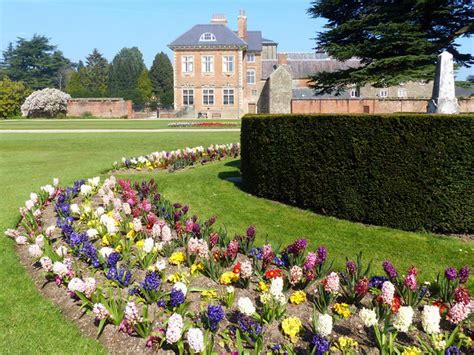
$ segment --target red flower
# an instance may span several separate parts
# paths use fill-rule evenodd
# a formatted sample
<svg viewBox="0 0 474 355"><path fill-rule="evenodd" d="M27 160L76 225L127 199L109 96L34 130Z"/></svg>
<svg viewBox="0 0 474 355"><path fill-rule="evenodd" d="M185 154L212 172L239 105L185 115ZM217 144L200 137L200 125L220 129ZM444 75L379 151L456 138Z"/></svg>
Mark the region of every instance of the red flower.
<svg viewBox="0 0 474 355"><path fill-rule="evenodd" d="M433 302L433 305L438 307L439 309L440 315L443 316L446 312L447 314L448 309L446 305L440 300Z"/></svg>
<svg viewBox="0 0 474 355"><path fill-rule="evenodd" d="M272 279L277 277L281 277L282 275L282 270L278 269L271 269L265 272L265 277L268 279Z"/></svg>
<svg viewBox="0 0 474 355"><path fill-rule="evenodd" d="M238 263L234 266L233 271L236 274L240 274L241 268L241 264L240 262L236 262Z"/></svg>
<svg viewBox="0 0 474 355"><path fill-rule="evenodd" d="M394 296L392 304L392 311L395 315L396 312L397 314L399 307L400 309L401 303L400 297L396 296Z"/></svg>

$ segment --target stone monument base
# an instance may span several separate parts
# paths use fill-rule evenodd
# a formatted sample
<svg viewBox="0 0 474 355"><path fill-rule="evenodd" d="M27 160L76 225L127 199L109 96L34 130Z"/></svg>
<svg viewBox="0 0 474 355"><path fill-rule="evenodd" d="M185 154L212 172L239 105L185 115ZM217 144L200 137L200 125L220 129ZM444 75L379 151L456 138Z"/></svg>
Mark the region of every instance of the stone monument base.
<svg viewBox="0 0 474 355"><path fill-rule="evenodd" d="M430 100L428 104L427 111L428 113L449 114L454 114L459 113L459 109L458 102L456 98L448 98L450 99L444 98L445 99L438 98L440 99L434 99Z"/></svg>

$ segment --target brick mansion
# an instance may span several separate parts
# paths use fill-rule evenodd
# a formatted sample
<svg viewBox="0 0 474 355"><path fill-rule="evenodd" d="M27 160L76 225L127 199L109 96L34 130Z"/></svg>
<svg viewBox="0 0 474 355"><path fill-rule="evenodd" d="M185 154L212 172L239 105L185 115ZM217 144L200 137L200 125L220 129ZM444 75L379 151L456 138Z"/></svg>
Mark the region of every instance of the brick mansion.
<svg viewBox="0 0 474 355"><path fill-rule="evenodd" d="M248 113L324 113L365 112L369 113L408 112L425 112L427 100L431 97L432 83L420 82L402 83L398 86L385 88L363 87L348 87L341 97L334 97L330 95L316 96L309 86L308 78L315 73L323 71L336 71L359 65L357 58L342 62L333 59L322 52L296 53L279 52L275 41L265 38L260 31L248 30L245 11L240 10L237 32L230 29L225 15L213 15L210 23L196 25L168 45L174 53L174 108L178 117L196 117L200 114L209 118L229 118L240 117Z"/></svg>

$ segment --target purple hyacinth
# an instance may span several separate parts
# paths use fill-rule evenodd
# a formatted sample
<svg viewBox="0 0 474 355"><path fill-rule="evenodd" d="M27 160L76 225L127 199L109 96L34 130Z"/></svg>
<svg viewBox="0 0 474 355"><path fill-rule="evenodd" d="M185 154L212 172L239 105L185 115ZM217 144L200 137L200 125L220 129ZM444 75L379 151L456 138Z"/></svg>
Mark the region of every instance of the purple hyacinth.
<svg viewBox="0 0 474 355"><path fill-rule="evenodd" d="M305 263L304 264L304 268L306 271L314 269L315 266L317 261L317 257L316 253L312 252L309 252L306 257Z"/></svg>
<svg viewBox="0 0 474 355"><path fill-rule="evenodd" d="M108 259L107 263L109 268L115 267L117 263L120 259L120 254L116 252L112 252L108 257Z"/></svg>
<svg viewBox="0 0 474 355"><path fill-rule="evenodd" d="M319 246L317 252L317 264L320 265L324 263L327 257L327 249L323 246Z"/></svg>
<svg viewBox="0 0 474 355"><path fill-rule="evenodd" d="M246 232L247 238L253 240L255 237L256 231L256 227L252 225L251 225L247 228Z"/></svg>
<svg viewBox="0 0 474 355"><path fill-rule="evenodd" d="M461 284L462 284L466 283L469 277L470 273L470 269L467 265L463 267L462 267L459 272L458 276Z"/></svg>
<svg viewBox="0 0 474 355"><path fill-rule="evenodd" d="M311 339L310 344L310 350L313 351L314 349L314 354L319 355L326 354L329 350L329 341L318 334L314 334Z"/></svg>
<svg viewBox="0 0 474 355"><path fill-rule="evenodd" d="M225 315L224 311L220 305L208 305L207 312L207 318L209 327L211 331L216 331L218 327L218 323L223 319L224 319Z"/></svg>
<svg viewBox="0 0 474 355"><path fill-rule="evenodd" d="M287 247L287 252L290 254L297 255L303 252L305 249L307 245L307 241L304 239L299 239Z"/></svg>
<svg viewBox="0 0 474 355"><path fill-rule="evenodd" d="M180 289L174 288L173 288L170 295L170 303L171 307L176 307L184 303L185 299L185 297L183 293Z"/></svg>
<svg viewBox="0 0 474 355"><path fill-rule="evenodd" d="M346 267L350 275L353 276L356 274L357 268L356 263L354 261L350 260L346 262Z"/></svg>
<svg viewBox="0 0 474 355"><path fill-rule="evenodd" d="M156 271L150 272L152 271L147 271L146 275L143 282L142 281L141 285L145 290L149 291L153 291L157 292L160 286L161 282L161 280L159 275Z"/></svg>
<svg viewBox="0 0 474 355"><path fill-rule="evenodd" d="M445 269L445 277L450 281L454 281L456 279L457 275L457 270L453 267L449 267Z"/></svg>
<svg viewBox="0 0 474 355"><path fill-rule="evenodd" d="M394 279L397 278L398 274L398 273L393 265L389 260L385 260L383 263L383 268L386 273L389 277L390 279Z"/></svg>
<svg viewBox="0 0 474 355"><path fill-rule="evenodd" d="M160 299L157 301L157 306L160 308L164 308L166 304L165 301L166 300Z"/></svg>
<svg viewBox="0 0 474 355"><path fill-rule="evenodd" d="M445 350L445 355L459 355L461 354L459 348L455 345L453 345L451 346Z"/></svg>

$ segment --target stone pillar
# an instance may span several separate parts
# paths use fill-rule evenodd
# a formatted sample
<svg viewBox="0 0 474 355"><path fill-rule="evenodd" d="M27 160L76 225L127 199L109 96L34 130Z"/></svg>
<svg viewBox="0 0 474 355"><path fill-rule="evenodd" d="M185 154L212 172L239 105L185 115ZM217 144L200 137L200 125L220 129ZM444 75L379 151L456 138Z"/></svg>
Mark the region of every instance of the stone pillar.
<svg viewBox="0 0 474 355"><path fill-rule="evenodd" d="M432 97L428 104L428 108L427 109L428 113L450 114L454 114L459 112L458 102L455 96L454 67L453 69L453 55L446 51L445 51L438 56L438 61L436 70L436 74L434 82Z"/></svg>

